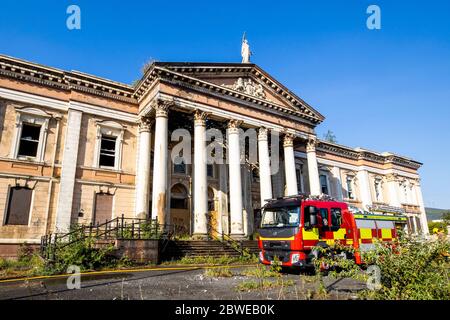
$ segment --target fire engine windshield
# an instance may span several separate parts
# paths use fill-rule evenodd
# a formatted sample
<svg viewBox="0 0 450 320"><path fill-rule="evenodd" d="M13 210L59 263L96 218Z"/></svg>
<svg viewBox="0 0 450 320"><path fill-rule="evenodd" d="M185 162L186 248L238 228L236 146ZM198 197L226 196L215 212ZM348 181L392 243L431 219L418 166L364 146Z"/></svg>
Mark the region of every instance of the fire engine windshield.
<svg viewBox="0 0 450 320"><path fill-rule="evenodd" d="M295 227L299 225L300 210L298 206L293 207L268 208L266 208L263 212L261 223L261 228L286 227Z"/></svg>

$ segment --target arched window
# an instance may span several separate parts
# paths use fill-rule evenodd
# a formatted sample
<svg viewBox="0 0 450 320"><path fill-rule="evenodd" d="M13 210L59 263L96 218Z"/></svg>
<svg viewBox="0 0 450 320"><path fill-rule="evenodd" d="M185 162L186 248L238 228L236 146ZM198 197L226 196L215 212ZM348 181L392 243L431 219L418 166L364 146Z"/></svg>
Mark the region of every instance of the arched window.
<svg viewBox="0 0 450 320"><path fill-rule="evenodd" d="M171 196L170 207L173 209L188 209L188 194L187 190L185 186L181 184L176 184L172 187L171 192Z"/></svg>

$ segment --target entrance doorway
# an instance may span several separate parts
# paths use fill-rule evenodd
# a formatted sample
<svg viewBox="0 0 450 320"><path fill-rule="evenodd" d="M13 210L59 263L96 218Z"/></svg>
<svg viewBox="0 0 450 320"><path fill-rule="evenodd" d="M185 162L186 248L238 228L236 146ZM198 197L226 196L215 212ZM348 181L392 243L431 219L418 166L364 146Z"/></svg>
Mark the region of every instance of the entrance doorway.
<svg viewBox="0 0 450 320"><path fill-rule="evenodd" d="M183 184L179 183L174 185L171 189L170 210L170 214L171 224L175 226L175 231L177 235L189 235L190 229L190 218L189 201L188 190Z"/></svg>

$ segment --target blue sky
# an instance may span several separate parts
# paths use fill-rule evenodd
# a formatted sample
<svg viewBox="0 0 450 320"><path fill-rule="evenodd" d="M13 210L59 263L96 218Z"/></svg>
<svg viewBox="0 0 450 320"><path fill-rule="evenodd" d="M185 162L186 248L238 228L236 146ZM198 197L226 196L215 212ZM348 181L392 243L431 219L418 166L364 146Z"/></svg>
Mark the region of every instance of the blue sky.
<svg viewBox="0 0 450 320"><path fill-rule="evenodd" d="M350 0L322 1L136 1L20 1L2 0L0 7L0 53L64 69L81 71L123 82L130 83L139 77L141 67L145 61L152 58L162 61L240 62L240 43L242 32L246 30L253 53L252 60L322 113L327 119L316 129L320 138L329 129L335 133L339 143L355 147L359 146L376 151L390 151L413 158L424 163L421 173L424 197L427 206L450 208L450 2L445 0L411 1ZM67 30L66 25L66 8L74 3L81 8L81 30ZM381 30L369 30L366 26L366 9L371 4L377 4L381 9Z"/></svg>

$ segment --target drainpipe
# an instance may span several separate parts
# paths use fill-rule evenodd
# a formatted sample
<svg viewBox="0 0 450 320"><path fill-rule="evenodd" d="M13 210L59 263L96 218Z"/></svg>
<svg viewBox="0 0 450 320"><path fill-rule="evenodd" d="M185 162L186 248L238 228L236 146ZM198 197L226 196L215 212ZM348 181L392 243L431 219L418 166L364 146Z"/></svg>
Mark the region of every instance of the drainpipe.
<svg viewBox="0 0 450 320"><path fill-rule="evenodd" d="M60 133L60 124L62 116L58 114L51 117L57 121L56 131L56 135L53 153L52 158L50 176L48 191L47 203L46 208L45 234L48 234L47 233L49 229L49 221L50 207L52 191L53 187L54 173L56 157L56 154L58 146Z"/></svg>

